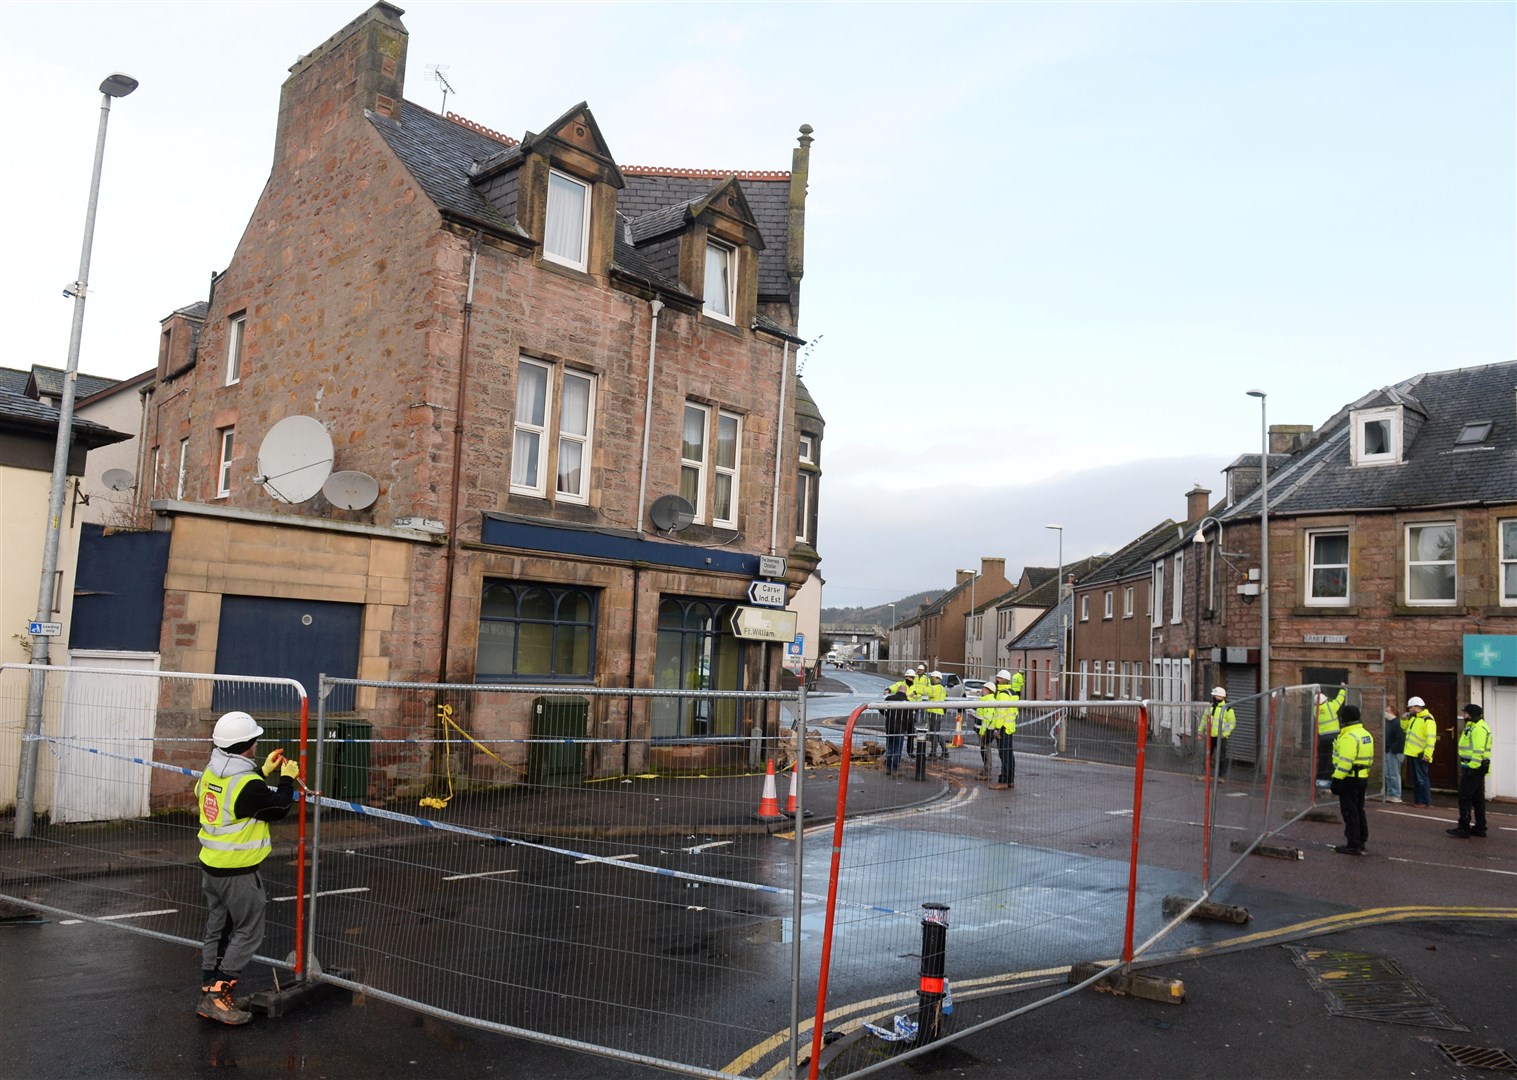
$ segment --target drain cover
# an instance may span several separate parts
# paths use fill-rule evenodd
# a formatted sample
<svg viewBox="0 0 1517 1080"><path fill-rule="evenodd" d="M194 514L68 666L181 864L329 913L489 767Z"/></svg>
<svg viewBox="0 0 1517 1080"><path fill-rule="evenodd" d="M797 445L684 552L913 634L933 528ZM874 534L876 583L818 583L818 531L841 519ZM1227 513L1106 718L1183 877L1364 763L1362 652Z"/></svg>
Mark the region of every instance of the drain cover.
<svg viewBox="0 0 1517 1080"><path fill-rule="evenodd" d="M1461 1024L1413 978L1401 970L1394 960L1355 952L1317 949L1288 945L1296 964L1305 971L1312 986L1324 994L1331 1014L1378 1021L1459 1031L1469 1030Z"/></svg>
<svg viewBox="0 0 1517 1080"><path fill-rule="evenodd" d="M1438 1043L1438 1047L1454 1064L1467 1067L1498 1071L1517 1072L1517 1060L1503 1050L1491 1048L1460 1046Z"/></svg>

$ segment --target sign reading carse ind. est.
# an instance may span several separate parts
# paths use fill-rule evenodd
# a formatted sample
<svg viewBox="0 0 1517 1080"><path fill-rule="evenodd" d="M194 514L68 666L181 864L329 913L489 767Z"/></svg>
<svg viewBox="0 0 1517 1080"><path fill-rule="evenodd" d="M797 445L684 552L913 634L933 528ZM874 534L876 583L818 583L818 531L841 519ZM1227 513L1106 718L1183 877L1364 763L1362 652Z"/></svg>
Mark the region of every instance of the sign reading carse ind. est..
<svg viewBox="0 0 1517 1080"><path fill-rule="evenodd" d="M735 636L742 639L791 642L796 636L797 612L779 609L739 606L732 617L732 629Z"/></svg>
<svg viewBox="0 0 1517 1080"><path fill-rule="evenodd" d="M786 588L785 583L759 580L751 581L748 591L748 598L750 603L757 605L770 607L783 608L786 602Z"/></svg>

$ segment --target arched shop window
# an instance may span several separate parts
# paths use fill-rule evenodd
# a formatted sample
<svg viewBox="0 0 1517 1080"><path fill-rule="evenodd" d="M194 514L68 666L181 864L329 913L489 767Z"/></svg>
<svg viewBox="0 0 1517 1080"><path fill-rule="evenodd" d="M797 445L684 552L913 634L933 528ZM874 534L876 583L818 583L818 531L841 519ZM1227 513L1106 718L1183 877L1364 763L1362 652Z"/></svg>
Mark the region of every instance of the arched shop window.
<svg viewBox="0 0 1517 1080"><path fill-rule="evenodd" d="M586 681L593 674L598 594L578 588L486 579L482 595L476 677L479 682Z"/></svg>
<svg viewBox="0 0 1517 1080"><path fill-rule="evenodd" d="M731 620L736 605L716 600L666 596L660 601L654 686L661 689L706 690L741 690L741 641L731 633ZM738 701L693 697L652 699L652 736L657 739L723 737L740 735Z"/></svg>

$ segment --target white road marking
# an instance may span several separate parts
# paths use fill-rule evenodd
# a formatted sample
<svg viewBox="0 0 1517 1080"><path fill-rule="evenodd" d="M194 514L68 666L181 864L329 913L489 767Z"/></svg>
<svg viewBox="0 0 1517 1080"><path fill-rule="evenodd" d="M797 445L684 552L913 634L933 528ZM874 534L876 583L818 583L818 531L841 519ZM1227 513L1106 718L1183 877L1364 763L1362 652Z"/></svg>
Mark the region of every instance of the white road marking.
<svg viewBox="0 0 1517 1080"><path fill-rule="evenodd" d="M518 873L518 869L509 869L469 874L465 874L446 876L440 880L446 882L467 879Z"/></svg>
<svg viewBox="0 0 1517 1080"><path fill-rule="evenodd" d="M1396 857L1389 857L1387 861L1393 861L1417 865L1492 873L1510 876L1517 876L1517 871L1465 866L1454 864L1446 864L1421 861Z"/></svg>
<svg viewBox="0 0 1517 1080"><path fill-rule="evenodd" d="M1179 824L1198 828L1205 827L1205 823L1194 821L1175 819L1164 819L1145 815L1144 820L1153 823ZM1245 826L1235 826L1213 823L1212 828L1220 830L1247 831ZM1131 817L1132 809L1122 809L1103 812L1112 816L1126 816Z"/></svg>
<svg viewBox="0 0 1517 1080"><path fill-rule="evenodd" d="M729 846L734 842L730 841L715 841L683 849L685 853L700 853L709 850L725 846Z"/></svg>
<svg viewBox="0 0 1517 1080"><path fill-rule="evenodd" d="M1453 821L1457 819L1442 818L1430 813L1416 813L1408 811L1388 810L1382 809L1382 812L1394 815L1412 817L1420 820L1441 821Z"/></svg>
<svg viewBox="0 0 1517 1080"><path fill-rule="evenodd" d="M366 892L371 890L367 887L352 887L343 889L321 891L316 894L317 897ZM270 902L288 902L296 900L298 896L293 896L272 897ZM303 894L305 898L309 899L311 894Z"/></svg>
<svg viewBox="0 0 1517 1080"><path fill-rule="evenodd" d="M102 916L97 917L99 921L111 921L151 917L177 913L179 909L162 909L150 911ZM61 926L76 925L97 920L69 919L61 921L57 924Z"/></svg>
<svg viewBox="0 0 1517 1080"><path fill-rule="evenodd" d="M583 865L594 864L609 861L626 861L639 859L641 857L636 853L629 853L625 854L595 859L584 859L576 861L576 865Z"/></svg>

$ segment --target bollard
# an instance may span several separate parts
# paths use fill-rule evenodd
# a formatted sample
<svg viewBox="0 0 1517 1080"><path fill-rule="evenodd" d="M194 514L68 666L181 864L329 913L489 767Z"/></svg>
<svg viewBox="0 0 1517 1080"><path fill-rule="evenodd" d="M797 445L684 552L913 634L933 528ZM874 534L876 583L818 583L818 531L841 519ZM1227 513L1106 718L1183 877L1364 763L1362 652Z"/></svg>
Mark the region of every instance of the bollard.
<svg viewBox="0 0 1517 1080"><path fill-rule="evenodd" d="M915 780L923 782L926 778L926 770L927 736L926 729L917 729L917 735L915 743Z"/></svg>
<svg viewBox="0 0 1517 1080"><path fill-rule="evenodd" d="M945 960L948 905L939 903L924 903L925 914L922 918L922 943L920 969L918 1027L915 1045L919 1046L939 1040L946 984L945 975Z"/></svg>

